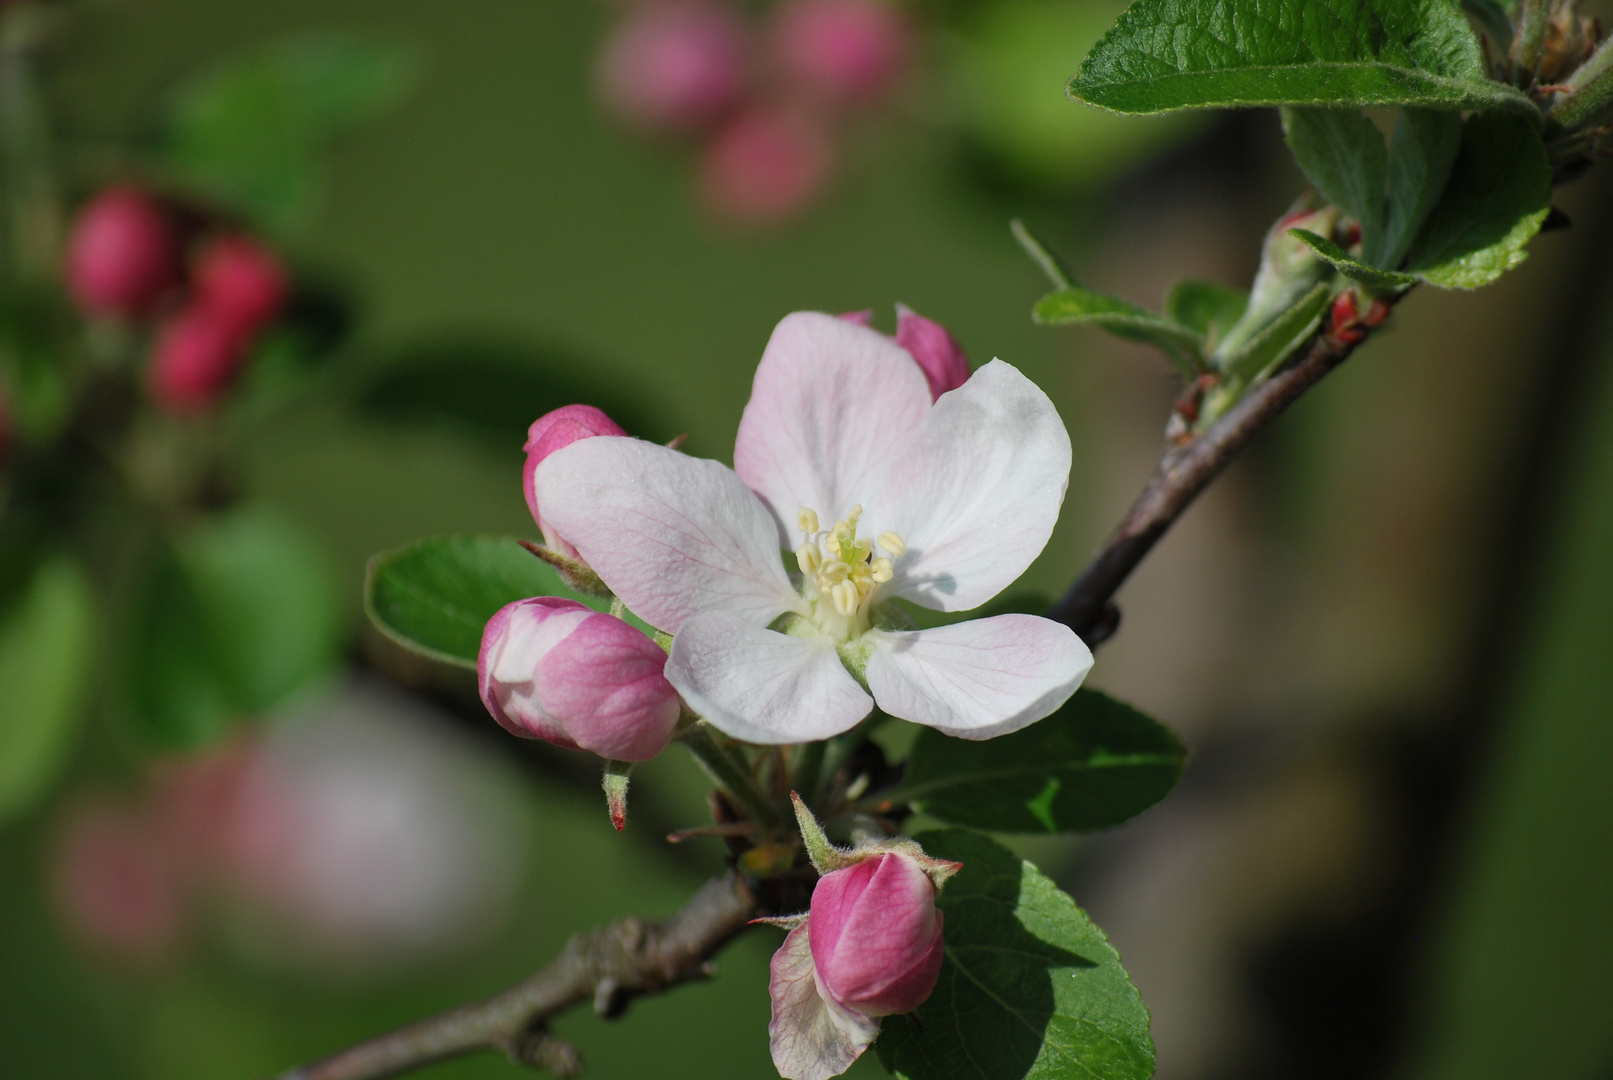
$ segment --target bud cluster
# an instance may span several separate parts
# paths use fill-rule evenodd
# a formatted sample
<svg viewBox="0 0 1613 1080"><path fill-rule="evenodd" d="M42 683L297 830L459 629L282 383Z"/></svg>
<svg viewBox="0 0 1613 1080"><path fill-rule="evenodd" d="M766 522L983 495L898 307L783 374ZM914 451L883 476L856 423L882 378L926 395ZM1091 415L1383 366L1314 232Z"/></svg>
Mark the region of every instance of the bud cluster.
<svg viewBox="0 0 1613 1080"><path fill-rule="evenodd" d="M617 116L654 135L698 140L701 145L701 194L711 210L732 221L759 225L797 213L823 186L832 172L840 129L849 117L877 106L889 96L907 67L911 33L905 14L889 0L785 0L758 26L743 7L728 0L638 0L628 6L609 36L599 58L596 81L601 102Z"/></svg>
<svg viewBox="0 0 1613 1080"><path fill-rule="evenodd" d="M146 376L148 393L158 407L179 415L213 408L237 378L259 333L279 316L289 291L288 275L278 256L255 237L229 228L196 228L150 193L124 183L103 189L81 209L68 241L64 281L71 296L87 315L139 325L154 324Z"/></svg>

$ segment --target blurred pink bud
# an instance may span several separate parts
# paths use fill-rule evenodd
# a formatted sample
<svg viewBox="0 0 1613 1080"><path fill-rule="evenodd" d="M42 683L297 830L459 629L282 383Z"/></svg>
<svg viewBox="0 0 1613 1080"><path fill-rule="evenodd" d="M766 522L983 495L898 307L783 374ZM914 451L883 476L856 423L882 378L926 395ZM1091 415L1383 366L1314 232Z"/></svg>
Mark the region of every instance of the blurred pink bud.
<svg viewBox="0 0 1613 1080"><path fill-rule="evenodd" d="M181 414L198 412L214 406L235 377L246 356L249 336L241 327L207 306L194 304L164 321L155 338L147 374L148 391L158 406L167 411Z"/></svg>
<svg viewBox="0 0 1613 1080"><path fill-rule="evenodd" d="M177 281L177 243L172 224L161 206L140 190L125 185L104 189L81 210L68 241L65 273L68 290L80 307L90 314L132 316L147 312Z"/></svg>
<svg viewBox="0 0 1613 1080"><path fill-rule="evenodd" d="M186 915L185 899L158 837L144 819L105 804L82 806L66 825L53 873L61 913L70 926L97 944L125 953L150 957L170 949L181 935Z"/></svg>
<svg viewBox="0 0 1613 1080"><path fill-rule="evenodd" d="M197 256L194 269L195 303L207 309L248 338L280 313L288 292L287 274L278 255L250 237L236 234L217 237L209 241Z"/></svg>
<svg viewBox="0 0 1613 1080"><path fill-rule="evenodd" d="M707 204L721 216L744 223L761 224L786 218L802 208L828 179L834 159L833 141L822 125L801 114L770 108L755 108L741 114L716 134L707 148L702 169L702 191Z"/></svg>
<svg viewBox="0 0 1613 1080"><path fill-rule="evenodd" d="M837 1004L870 1017L909 1012L927 1000L935 987L943 956L942 915L935 907L935 886L918 861L908 855L886 852L822 876L813 891L808 925L811 953L823 991Z"/></svg>
<svg viewBox="0 0 1613 1080"><path fill-rule="evenodd" d="M874 314L873 309L864 309L859 311L845 312L837 316L841 320L865 327L872 327Z"/></svg>
<svg viewBox="0 0 1613 1080"><path fill-rule="evenodd" d="M783 69L805 86L827 97L846 102L869 102L881 97L892 85L904 67L909 50L910 29L904 17L893 5L875 0L789 0L776 11L774 32L776 45Z"/></svg>
<svg viewBox="0 0 1613 1080"><path fill-rule="evenodd" d="M545 523L539 507L534 482L538 465L551 454L581 439L598 436L626 436L626 432L601 410L592 406L575 404L551 411L538 419L530 426L525 450L527 457L523 473L523 488L528 506L545 539L546 546L572 559L578 558L575 548L560 537Z"/></svg>
<svg viewBox="0 0 1613 1080"><path fill-rule="evenodd" d="M961 346L942 324L917 314L899 303L896 343L913 356L927 377L933 399L964 384L970 376L968 360Z"/></svg>
<svg viewBox="0 0 1613 1080"><path fill-rule="evenodd" d="M603 49L597 74L599 92L607 106L625 118L653 130L674 133L694 130L718 119L737 104L746 86L749 45L745 23L738 13L725 4L685 0L667 0L639 5L616 27Z"/></svg>
<svg viewBox="0 0 1613 1080"><path fill-rule="evenodd" d="M556 597L538 597L510 603L493 616L484 632L477 668L482 699L496 720L514 734L542 739L560 746L587 750L611 760L645 761L659 754L670 741L681 710L677 694L663 674L667 654L647 637L617 617L595 611L575 601Z"/></svg>

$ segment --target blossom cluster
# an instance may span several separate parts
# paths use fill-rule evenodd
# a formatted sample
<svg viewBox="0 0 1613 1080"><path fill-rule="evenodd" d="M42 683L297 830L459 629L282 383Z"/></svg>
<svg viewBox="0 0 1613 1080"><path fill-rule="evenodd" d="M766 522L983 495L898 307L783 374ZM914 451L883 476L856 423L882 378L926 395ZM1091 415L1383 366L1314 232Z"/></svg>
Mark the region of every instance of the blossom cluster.
<svg viewBox="0 0 1613 1080"><path fill-rule="evenodd" d="M813 198L831 176L845 120L881 104L899 82L911 50L911 31L904 14L887 0L783 0L758 26L741 6L728 0L639 0L629 5L607 38L599 59L597 81L600 99L614 114L655 135L698 140L701 144L701 194L712 210L730 220L757 224L789 217Z"/></svg>
<svg viewBox="0 0 1613 1080"><path fill-rule="evenodd" d="M147 391L156 406L172 413L193 414L214 407L237 378L259 333L280 314L288 293L288 276L278 256L258 239L237 229L207 227L136 186L116 185L99 192L81 209L68 241L65 272L67 290L86 315L136 324L155 322L146 372Z"/></svg>
<svg viewBox="0 0 1613 1080"><path fill-rule="evenodd" d="M989 601L1024 572L1051 535L1068 482L1071 449L1067 432L1045 393L1000 359L971 374L961 349L942 326L902 308L895 339L868 327L869 315L792 314L780 322L764 352L735 445L734 469L628 436L596 408L570 405L535 422L527 444L526 497L555 560L595 576L621 603L671 641L669 653L624 621L570 600L540 597L507 605L486 626L479 663L481 694L492 715L510 731L623 761L647 760L667 745L685 708L731 737L752 743L781 744L825 739L854 727L875 709L970 740L1008 734L1050 714L1073 694L1093 662L1086 646L1063 624L1026 614L1004 614L918 630L897 600L942 612L965 612Z"/></svg>

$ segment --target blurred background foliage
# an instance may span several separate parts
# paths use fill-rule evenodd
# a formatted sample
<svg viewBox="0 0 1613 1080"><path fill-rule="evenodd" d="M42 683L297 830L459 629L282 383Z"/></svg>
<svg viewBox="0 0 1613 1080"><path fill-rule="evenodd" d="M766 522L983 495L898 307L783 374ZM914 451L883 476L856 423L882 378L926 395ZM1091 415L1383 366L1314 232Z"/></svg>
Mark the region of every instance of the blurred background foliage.
<svg viewBox="0 0 1613 1080"><path fill-rule="evenodd" d="M0 681L49 669L5 705L0 773L0 1058L9 1076L260 1077L384 1027L515 982L581 928L623 913L666 914L719 858L714 841L666 846L664 833L705 819L698 774L676 750L641 771L627 834L606 827L592 764L503 736L460 676L403 656L365 627L358 602L370 554L435 533L535 533L518 489L524 427L541 412L577 399L603 406L632 432L726 459L762 343L784 312L908 305L949 325L977 363L1001 355L1046 388L1072 429L1077 459L1063 521L1023 588L1052 596L1075 574L1153 467L1173 384L1160 358L1093 333L1036 330L1027 316L1042 283L1005 228L1023 215L1096 286L1151 305L1181 276L1247 282L1263 231L1300 189L1272 112L1123 120L1066 101L1061 86L1121 6L1104 0L960 0L913 7L913 62L887 104L847 125L827 184L785 218L760 226L725 220L701 200L694 151L620 125L595 101L595 58L616 14L588 2L90 0L70 5L43 84L60 149L53 168L73 201L152 169L260 229L291 261L298 289L218 422L146 439L129 475L170 474L224 445L218 505L152 535L110 501L73 515L100 591L71 558L37 559L40 525L7 520ZM1195 753L1179 791L1143 819L1093 839L1022 844L1109 932L1153 1011L1161 1078L1606 1076L1613 1067L1613 879L1613 724L1613 569L1613 294L1609 178L1598 173L1559 193L1574 228L1540 237L1528 265L1481 295L1420 291L1380 337L1270 431L1168 538L1121 595L1124 630L1101 654L1093 681L1175 726ZM601 1077L768 1076L764 931L730 949L717 980L639 1003L615 1025L576 1012L559 1025ZM268 809L205 858L184 824L218 815L221 789ZM487 1055L435 1068L432 1076L514 1076L515 1067ZM24 432L53 424L47 392L13 405ZM185 865L183 896L151 884L151 861Z"/></svg>

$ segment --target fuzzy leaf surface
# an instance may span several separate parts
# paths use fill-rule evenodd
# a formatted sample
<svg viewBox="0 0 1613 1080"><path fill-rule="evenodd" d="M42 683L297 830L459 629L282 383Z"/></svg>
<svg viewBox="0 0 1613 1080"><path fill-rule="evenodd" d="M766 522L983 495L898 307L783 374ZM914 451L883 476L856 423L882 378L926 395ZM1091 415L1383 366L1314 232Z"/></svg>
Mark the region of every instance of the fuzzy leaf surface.
<svg viewBox="0 0 1613 1080"><path fill-rule="evenodd" d="M1384 213L1388 153L1382 134L1359 108L1310 108L1292 107L1281 110L1286 141L1298 165L1321 195L1359 223L1364 235L1371 238L1380 232Z"/></svg>
<svg viewBox="0 0 1613 1080"><path fill-rule="evenodd" d="M1538 232L1549 211L1551 170L1539 132L1526 120L1508 113L1475 114L1464 122L1461 143L1449 181L1410 249L1407 271L1434 285L1473 290L1494 280L1526 259L1525 245Z"/></svg>
<svg viewBox="0 0 1613 1080"><path fill-rule="evenodd" d="M1169 318L1201 335L1212 348L1243 316L1249 303L1249 292L1206 281L1187 279L1173 285L1166 299L1166 313Z"/></svg>
<svg viewBox="0 0 1613 1080"><path fill-rule="evenodd" d="M1203 340L1195 331L1121 298L1073 285L1042 296L1033 309L1033 318L1038 324L1055 326L1088 324L1098 326L1121 338L1153 344L1163 349L1179 365L1191 372L1202 354Z"/></svg>
<svg viewBox="0 0 1613 1080"><path fill-rule="evenodd" d="M1415 283L1417 279L1413 275L1375 269L1354 259L1335 243L1313 232L1303 229L1291 229L1290 234L1304 241L1317 255L1347 277L1376 290L1387 290L1404 287Z"/></svg>
<svg viewBox="0 0 1613 1080"><path fill-rule="evenodd" d="M366 612L378 629L406 648L444 662L475 669L485 623L501 608L514 601L537 596L563 596L602 611L609 611L609 599L577 594L565 586L557 572L510 537L452 536L421 540L372 557L366 577L364 600ZM649 633L647 625L631 617L630 623Z"/></svg>
<svg viewBox="0 0 1613 1080"><path fill-rule="evenodd" d="M1127 821L1161 800L1176 785L1186 760L1186 751L1172 731L1143 713L1096 690L1082 689L1056 713L1018 732L982 742L960 740L926 727L918 734L909 757L904 787L897 797L914 803L920 810L949 823L1002 832L1049 833L1102 829Z"/></svg>
<svg viewBox="0 0 1613 1080"><path fill-rule="evenodd" d="M1030 864L984 835L959 828L923 833L916 837L929 855L963 862L963 869L949 880L936 901L944 915L945 957L935 992L914 1014L887 1017L874 1048L886 1069L904 1080L1146 1080L1153 1075L1154 1055L1147 1010L1112 946L1074 901Z"/></svg>
<svg viewBox="0 0 1613 1080"><path fill-rule="evenodd" d="M1412 241L1445 190L1462 140L1462 121L1458 113L1410 108L1399 111L1388 161L1388 194L1384 227L1380 233L1364 237L1364 251L1368 264L1393 269L1403 258Z"/></svg>
<svg viewBox="0 0 1613 1080"><path fill-rule="evenodd" d="M1071 97L1121 113L1154 113L1201 107L1300 105L1415 105L1449 109L1534 108L1521 93L1487 78L1480 46L1464 16L1446 0L1137 0L1090 52L1069 89Z"/></svg>

